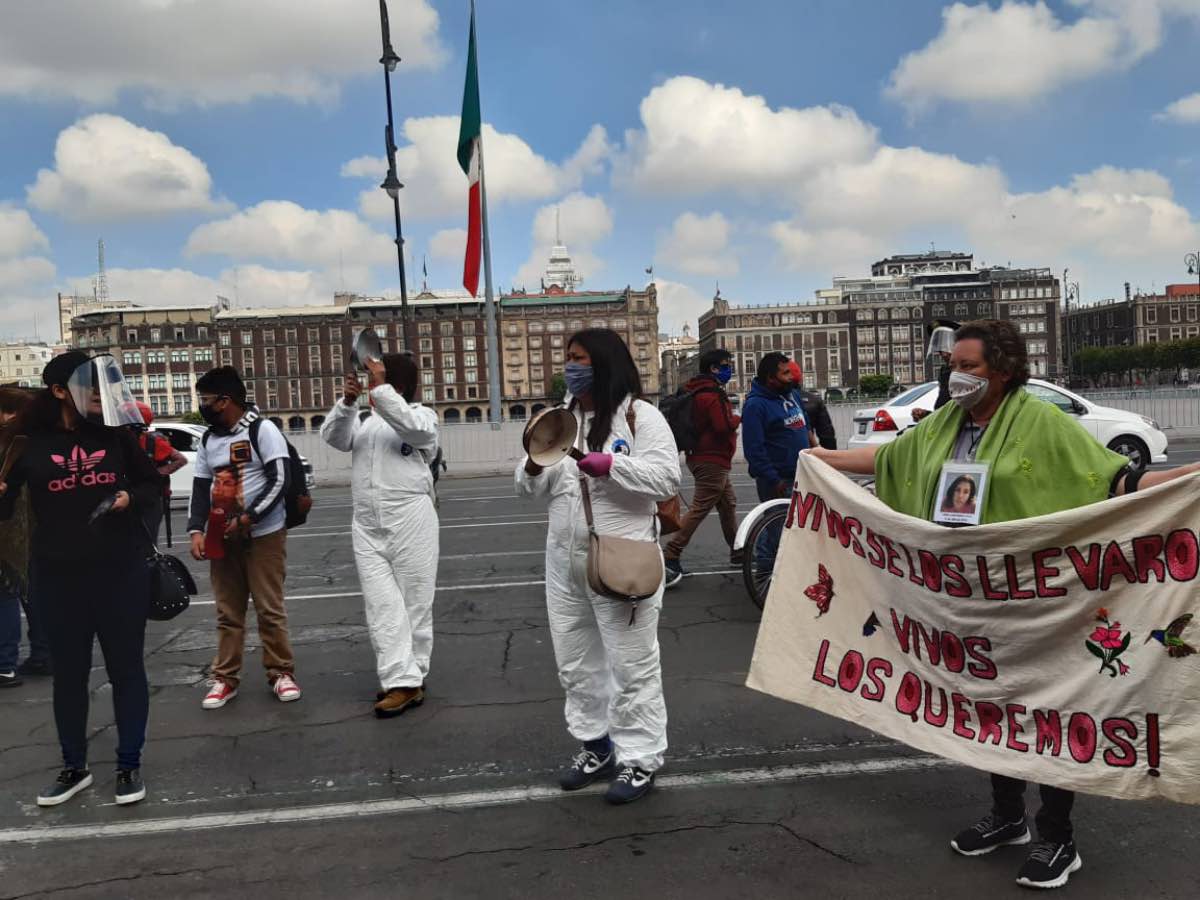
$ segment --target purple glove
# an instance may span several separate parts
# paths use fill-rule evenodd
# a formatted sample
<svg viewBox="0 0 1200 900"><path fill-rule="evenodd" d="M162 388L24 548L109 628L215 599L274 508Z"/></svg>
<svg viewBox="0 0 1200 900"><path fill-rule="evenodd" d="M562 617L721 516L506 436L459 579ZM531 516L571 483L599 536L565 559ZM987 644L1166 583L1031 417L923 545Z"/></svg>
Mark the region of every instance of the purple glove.
<svg viewBox="0 0 1200 900"><path fill-rule="evenodd" d="M580 471L587 475L594 477L608 477L613 459L610 454L594 452L590 452L576 462Z"/></svg>

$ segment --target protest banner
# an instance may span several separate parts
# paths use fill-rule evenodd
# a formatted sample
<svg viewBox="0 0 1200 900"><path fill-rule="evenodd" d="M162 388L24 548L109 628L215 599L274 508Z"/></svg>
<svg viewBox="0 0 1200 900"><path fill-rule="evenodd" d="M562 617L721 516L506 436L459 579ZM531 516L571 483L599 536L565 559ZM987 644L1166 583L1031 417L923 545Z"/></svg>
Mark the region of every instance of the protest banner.
<svg viewBox="0 0 1200 900"><path fill-rule="evenodd" d="M853 722L916 748L987 771L1069 789L1120 798L1160 798L1200 804L1200 541L1200 473L1125 497L1043 517L975 527L950 528L899 514L824 463L806 454L801 460L747 686Z"/></svg>

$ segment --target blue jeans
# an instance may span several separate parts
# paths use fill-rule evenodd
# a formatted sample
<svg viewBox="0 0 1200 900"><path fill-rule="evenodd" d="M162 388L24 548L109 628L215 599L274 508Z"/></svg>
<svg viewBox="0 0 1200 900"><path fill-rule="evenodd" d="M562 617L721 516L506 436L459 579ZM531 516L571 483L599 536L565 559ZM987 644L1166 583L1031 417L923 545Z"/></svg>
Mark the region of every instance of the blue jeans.
<svg viewBox="0 0 1200 900"><path fill-rule="evenodd" d="M765 571L772 571L785 520L781 519L777 524L766 531L758 538L754 550L759 568ZM757 478L756 483L756 488L759 501L764 502L777 498L776 489L776 482L769 479ZM794 473L784 476L784 480L790 485L794 480Z"/></svg>
<svg viewBox="0 0 1200 900"><path fill-rule="evenodd" d="M89 689L94 643L99 641L109 682L118 737L117 760L119 769L139 768L149 713L149 699L143 652L150 583L145 560L136 554L125 560L105 560L99 563L69 567L35 562L37 597L51 642L54 671L53 695L55 716L65 768L86 768Z"/></svg>
<svg viewBox="0 0 1200 900"><path fill-rule="evenodd" d="M9 592L0 584L0 674L14 671L18 664L21 633L20 601L17 595Z"/></svg>

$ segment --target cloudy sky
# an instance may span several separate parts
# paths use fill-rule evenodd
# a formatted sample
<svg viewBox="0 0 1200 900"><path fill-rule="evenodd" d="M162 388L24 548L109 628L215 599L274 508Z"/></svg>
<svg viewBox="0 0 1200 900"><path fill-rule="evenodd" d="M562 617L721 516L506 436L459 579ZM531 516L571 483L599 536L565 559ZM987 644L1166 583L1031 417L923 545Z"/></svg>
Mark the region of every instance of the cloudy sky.
<svg viewBox="0 0 1200 900"><path fill-rule="evenodd" d="M479 0L480 69L496 287L537 286L559 206L565 240L593 290L642 283L651 264L662 296L664 330L675 331L707 307L716 283L733 302L805 301L834 275L858 274L882 254L970 248L982 262L1070 268L1088 300L1117 295L1126 279L1145 289L1187 279L1182 256L1200 245L1200 0L1066 0L964 3L876 0L606 0ZM147 303L204 303L223 293L248 306L328 302L334 290L397 291L390 205L381 190L383 105L376 2L369 0L41 0L11 6L0 40L0 337L53 333L55 291L90 292L97 237L106 238L111 296ZM466 0L390 0L394 42L404 60L394 78L411 284L427 256L431 287L458 286L465 224L466 182L454 159L468 26Z"/></svg>

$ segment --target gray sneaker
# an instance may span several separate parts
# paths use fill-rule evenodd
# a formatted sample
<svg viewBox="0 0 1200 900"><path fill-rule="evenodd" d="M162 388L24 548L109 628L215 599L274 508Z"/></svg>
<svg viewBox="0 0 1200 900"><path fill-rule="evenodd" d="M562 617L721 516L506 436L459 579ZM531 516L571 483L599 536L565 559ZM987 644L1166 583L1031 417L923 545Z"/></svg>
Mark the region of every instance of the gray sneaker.
<svg viewBox="0 0 1200 900"><path fill-rule="evenodd" d="M93 783L92 775L89 770L64 768L60 773L56 781L40 792L37 798L37 805L43 807L50 807L59 805L66 802Z"/></svg>
<svg viewBox="0 0 1200 900"><path fill-rule="evenodd" d="M665 588L672 588L681 582L685 574L680 562L678 559L664 559L665 571Z"/></svg>
<svg viewBox="0 0 1200 900"><path fill-rule="evenodd" d="M136 803L144 799L146 795L146 787L141 777L139 769L118 769L115 792L115 800L118 805L126 805Z"/></svg>

